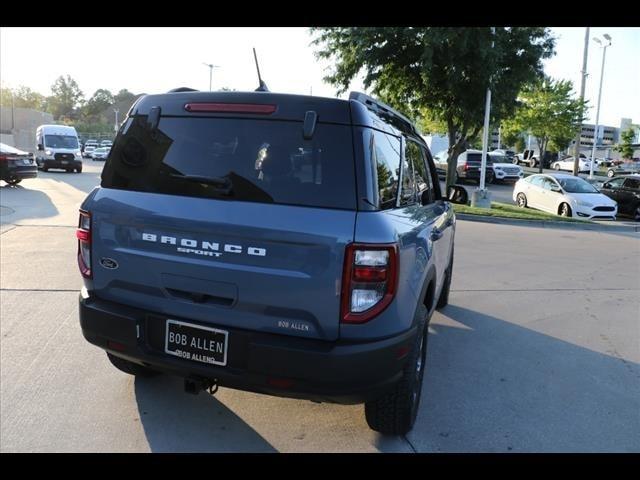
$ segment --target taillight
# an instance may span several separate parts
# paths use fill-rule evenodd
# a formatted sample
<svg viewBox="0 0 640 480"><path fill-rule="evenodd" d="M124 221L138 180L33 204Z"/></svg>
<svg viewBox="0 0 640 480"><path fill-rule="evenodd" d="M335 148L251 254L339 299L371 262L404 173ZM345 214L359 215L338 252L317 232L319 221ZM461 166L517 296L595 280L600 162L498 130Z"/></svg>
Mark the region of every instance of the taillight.
<svg viewBox="0 0 640 480"><path fill-rule="evenodd" d="M395 294L397 281L398 261L397 244L351 244L346 247L342 289L341 310L341 322L346 323L363 323L369 321L384 310L391 302Z"/></svg>
<svg viewBox="0 0 640 480"><path fill-rule="evenodd" d="M465 164L464 167L464 171L468 171L471 167L470 168L469 164Z"/></svg>
<svg viewBox="0 0 640 480"><path fill-rule="evenodd" d="M79 219L79 225L76 234L78 241L78 252L77 256L79 268L82 275L86 278L92 278L91 263L91 217L89 212L83 211L81 209Z"/></svg>

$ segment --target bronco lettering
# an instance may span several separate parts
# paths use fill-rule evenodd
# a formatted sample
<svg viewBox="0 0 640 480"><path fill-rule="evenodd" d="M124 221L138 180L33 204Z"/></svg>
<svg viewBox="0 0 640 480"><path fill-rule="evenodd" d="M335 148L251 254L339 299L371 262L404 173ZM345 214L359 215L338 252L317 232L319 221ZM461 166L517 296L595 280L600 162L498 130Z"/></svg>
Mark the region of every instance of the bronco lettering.
<svg viewBox="0 0 640 480"><path fill-rule="evenodd" d="M145 241L173 245L181 245L176 250L182 253L190 253L207 256L213 256L218 257L222 255L221 248L221 244L217 242L205 241L198 242L197 240L185 238L179 239L175 237L161 235L159 239L157 234L143 232L141 238ZM225 252L238 254L245 253L242 246L230 244L222 244L222 250ZM246 254L254 256L266 256L266 249L251 246L246 249ZM192 247L190 248L180 248L182 247Z"/></svg>

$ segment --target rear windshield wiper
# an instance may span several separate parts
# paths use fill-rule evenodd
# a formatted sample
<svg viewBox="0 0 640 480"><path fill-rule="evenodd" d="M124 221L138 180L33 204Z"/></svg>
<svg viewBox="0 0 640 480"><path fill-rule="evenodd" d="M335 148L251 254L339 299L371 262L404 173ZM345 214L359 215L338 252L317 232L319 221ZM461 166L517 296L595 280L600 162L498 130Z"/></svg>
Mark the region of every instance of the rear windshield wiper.
<svg viewBox="0 0 640 480"><path fill-rule="evenodd" d="M220 193L231 194L232 192L232 183L230 179L226 177L211 177L195 175L170 174L171 177L193 182L198 183L214 186L222 192Z"/></svg>

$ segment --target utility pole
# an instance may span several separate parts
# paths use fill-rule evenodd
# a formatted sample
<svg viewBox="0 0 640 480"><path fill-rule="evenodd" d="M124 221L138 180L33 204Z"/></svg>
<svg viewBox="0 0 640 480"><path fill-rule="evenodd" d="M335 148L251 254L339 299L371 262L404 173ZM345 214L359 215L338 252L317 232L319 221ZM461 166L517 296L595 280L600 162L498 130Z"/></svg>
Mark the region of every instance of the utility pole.
<svg viewBox="0 0 640 480"><path fill-rule="evenodd" d="M203 62L204 65L210 68L210 72L209 91L213 90L212 89L212 74L213 68L220 68L220 67L216 65L210 64Z"/></svg>
<svg viewBox="0 0 640 480"><path fill-rule="evenodd" d="M484 208L491 208L491 196L485 187L489 131L490 112L491 102L491 77L489 77L489 82L486 93L485 110L483 136L483 141L481 161L481 166L479 188L472 193L471 206L476 206ZM495 43L494 37L495 35L495 27L491 27L492 41L492 51Z"/></svg>
<svg viewBox="0 0 640 480"><path fill-rule="evenodd" d="M118 117L119 109L114 109L115 117L114 132L116 132L117 134L118 128Z"/></svg>
<svg viewBox="0 0 640 480"><path fill-rule="evenodd" d="M607 47L611 46L611 37L607 34L602 35L608 43L604 44L599 38L593 38L598 44L602 45L603 51L601 71L599 90L596 114L596 119L594 128L594 132L592 154L590 164L590 169L589 178L592 179L593 177L593 171L595 162L595 158L599 118L601 97L603 81L604 69L606 55L606 51Z"/></svg>
<svg viewBox="0 0 640 480"><path fill-rule="evenodd" d="M584 43L583 58L583 64L581 72L581 83L580 98L582 102L584 100L587 72L587 63L588 53L589 37L590 27L586 27ZM578 176L579 169L580 147L582 125L581 123L580 129L576 135L574 153L574 158L573 175Z"/></svg>

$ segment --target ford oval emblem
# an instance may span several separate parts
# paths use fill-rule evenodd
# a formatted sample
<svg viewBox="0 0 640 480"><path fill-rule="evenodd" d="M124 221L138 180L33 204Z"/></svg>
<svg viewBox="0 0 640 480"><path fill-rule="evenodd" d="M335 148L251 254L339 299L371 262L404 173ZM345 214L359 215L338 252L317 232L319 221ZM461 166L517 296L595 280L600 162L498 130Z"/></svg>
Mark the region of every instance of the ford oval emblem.
<svg viewBox="0 0 640 480"><path fill-rule="evenodd" d="M104 268L111 269L116 269L118 268L118 264L116 260L109 258L104 257L100 259L100 263Z"/></svg>

